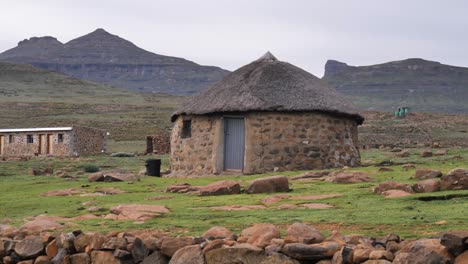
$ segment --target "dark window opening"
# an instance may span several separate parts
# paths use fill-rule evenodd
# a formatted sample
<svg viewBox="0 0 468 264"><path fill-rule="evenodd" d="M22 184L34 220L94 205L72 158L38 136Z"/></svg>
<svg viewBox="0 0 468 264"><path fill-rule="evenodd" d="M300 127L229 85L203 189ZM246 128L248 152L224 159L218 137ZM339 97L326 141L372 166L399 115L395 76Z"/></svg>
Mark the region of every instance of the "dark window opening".
<svg viewBox="0 0 468 264"><path fill-rule="evenodd" d="M13 142L13 135L9 135L8 142L10 144L14 143Z"/></svg>
<svg viewBox="0 0 468 264"><path fill-rule="evenodd" d="M34 142L33 139L33 135L27 135L27 143L33 143Z"/></svg>
<svg viewBox="0 0 468 264"><path fill-rule="evenodd" d="M58 134L58 143L63 143L63 134Z"/></svg>
<svg viewBox="0 0 468 264"><path fill-rule="evenodd" d="M191 136L191 120L184 120L183 123L182 129L182 133L181 138L190 138Z"/></svg>

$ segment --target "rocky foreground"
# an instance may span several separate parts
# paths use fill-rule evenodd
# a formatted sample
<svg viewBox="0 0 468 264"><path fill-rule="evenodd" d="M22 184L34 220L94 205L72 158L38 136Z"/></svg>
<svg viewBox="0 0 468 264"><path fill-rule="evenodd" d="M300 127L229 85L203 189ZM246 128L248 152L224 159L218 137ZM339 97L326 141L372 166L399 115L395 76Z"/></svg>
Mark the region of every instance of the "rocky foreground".
<svg viewBox="0 0 468 264"><path fill-rule="evenodd" d="M67 233L33 232L27 233L1 226L0 263L37 264L55 263L86 264L90 263L101 264L126 263L161 264L213 264L226 263L235 264L318 263L322 264L329 263L364 263L368 264L405 263L458 263L468 263L468 231L461 231L442 234L441 236L416 240L403 240L395 234L375 238L358 235L343 235L336 231L332 231L330 236L326 237L312 226L302 223L294 223L288 227L286 234L282 237L278 228L271 224L257 224L243 230L239 236L224 227L213 227L199 237L180 236L172 237L166 233L155 230L104 234L78 231Z"/></svg>

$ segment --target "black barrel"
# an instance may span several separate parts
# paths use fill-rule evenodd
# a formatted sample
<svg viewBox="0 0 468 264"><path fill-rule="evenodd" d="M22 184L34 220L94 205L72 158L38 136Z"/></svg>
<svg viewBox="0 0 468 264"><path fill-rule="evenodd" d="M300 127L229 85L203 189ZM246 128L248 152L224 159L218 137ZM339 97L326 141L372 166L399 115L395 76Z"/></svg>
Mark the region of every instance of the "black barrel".
<svg viewBox="0 0 468 264"><path fill-rule="evenodd" d="M161 161L160 159L148 159L145 161L145 165L148 177L149 176L155 176L160 177L160 173Z"/></svg>

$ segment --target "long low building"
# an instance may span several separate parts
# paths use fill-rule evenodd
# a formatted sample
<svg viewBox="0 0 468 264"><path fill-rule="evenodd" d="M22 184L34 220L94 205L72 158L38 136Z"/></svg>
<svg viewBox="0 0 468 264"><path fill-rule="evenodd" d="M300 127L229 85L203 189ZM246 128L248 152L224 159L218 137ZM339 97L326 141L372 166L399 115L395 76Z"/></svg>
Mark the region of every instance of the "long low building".
<svg viewBox="0 0 468 264"><path fill-rule="evenodd" d="M77 156L87 154L101 153L105 151L107 142L108 132L105 130L94 128L78 126L71 127L59 127L37 128L1 129L0 130L0 157L44 156Z"/></svg>

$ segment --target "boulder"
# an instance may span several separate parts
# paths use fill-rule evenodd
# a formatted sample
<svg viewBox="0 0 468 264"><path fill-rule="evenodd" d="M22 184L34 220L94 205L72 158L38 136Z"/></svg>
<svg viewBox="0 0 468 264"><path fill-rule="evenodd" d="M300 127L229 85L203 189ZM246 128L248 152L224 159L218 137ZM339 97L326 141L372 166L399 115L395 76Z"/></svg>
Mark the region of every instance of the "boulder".
<svg viewBox="0 0 468 264"><path fill-rule="evenodd" d="M206 196L225 195L236 194L240 194L240 187L239 183L236 182L231 180L226 180L222 181L218 181L205 186L202 186L198 187L200 196Z"/></svg>
<svg viewBox="0 0 468 264"><path fill-rule="evenodd" d="M440 241L441 245L445 246L445 247L449 253L456 257L457 256L461 254L465 249L465 242L468 238L465 233L465 236L459 236L455 234L446 233L441 237Z"/></svg>
<svg viewBox="0 0 468 264"><path fill-rule="evenodd" d="M215 226L206 231L203 235L203 237L221 238L225 238L232 237L234 234L228 229L224 227L219 226Z"/></svg>
<svg viewBox="0 0 468 264"><path fill-rule="evenodd" d="M393 253L382 249L378 249L376 250L372 250L369 255L369 259L374 260L385 259L383 260L393 261L394 257Z"/></svg>
<svg viewBox="0 0 468 264"><path fill-rule="evenodd" d="M154 251L151 255L147 256L143 261L142 264L167 264L169 263L169 259L168 257L163 255L160 251Z"/></svg>
<svg viewBox="0 0 468 264"><path fill-rule="evenodd" d="M210 251L205 254L206 264L237 264L241 263L248 264L299 264L299 262L284 255L276 253L268 256L261 250L249 247L241 247L237 246L235 247L225 248L221 248Z"/></svg>
<svg viewBox="0 0 468 264"><path fill-rule="evenodd" d="M170 261L169 264L205 264L204 254L203 254L201 249L199 245L193 245L191 246L187 246L180 249L175 252Z"/></svg>
<svg viewBox="0 0 468 264"><path fill-rule="evenodd" d="M122 205L119 205L111 208L110 211L117 216L116 220L137 220L142 221L154 218L158 216L162 213L167 213L171 212L164 206L160 205L135 204L134 204L126 204Z"/></svg>
<svg viewBox="0 0 468 264"><path fill-rule="evenodd" d="M451 170L448 174L441 177L441 190L468 190L468 169L463 168L459 168L457 169Z"/></svg>
<svg viewBox="0 0 468 264"><path fill-rule="evenodd" d="M417 264L440 263L453 263L454 259L444 246L439 243L441 242L437 239L422 239L409 243L402 248L397 254L392 264Z"/></svg>
<svg viewBox="0 0 468 264"><path fill-rule="evenodd" d="M49 257L45 256L39 256L34 260L34 264L49 264L51 263Z"/></svg>
<svg viewBox="0 0 468 264"><path fill-rule="evenodd" d="M377 260L368 260L364 262L361 263L363 264L392 264L392 262L384 259L381 259Z"/></svg>
<svg viewBox="0 0 468 264"><path fill-rule="evenodd" d="M406 171L410 169L414 169L417 167L413 164L406 164L402 165L402 168Z"/></svg>
<svg viewBox="0 0 468 264"><path fill-rule="evenodd" d="M287 239L300 243L310 244L322 242L325 238L318 230L311 226L301 223L295 223L291 225L290 225L287 230Z"/></svg>
<svg viewBox="0 0 468 264"><path fill-rule="evenodd" d="M103 172L100 172L94 173L88 176L88 181L92 182L97 181L112 182L131 181L135 181L139 179L140 177L132 173L127 170L121 169L117 169L115 170L111 170Z"/></svg>
<svg viewBox="0 0 468 264"><path fill-rule="evenodd" d="M307 245L302 243L293 243L284 245L280 252L292 258L302 261L316 261L326 259L331 259L335 253L341 250L342 245L336 242L323 242L323 243Z"/></svg>
<svg viewBox="0 0 468 264"><path fill-rule="evenodd" d="M464 264L468 263L468 250L466 251L457 257L456 258L454 264Z"/></svg>
<svg viewBox="0 0 468 264"><path fill-rule="evenodd" d="M14 249L17 255L23 259L30 259L34 258L38 256L42 253L44 249L44 245L41 237L34 236L36 237L29 237L23 240L16 244Z"/></svg>
<svg viewBox="0 0 468 264"><path fill-rule="evenodd" d="M381 194L386 191L391 190L399 190L404 191L408 193L414 193L414 192L411 186L407 184L397 183L399 182L387 181L389 182L384 182L379 184L373 191L374 193Z"/></svg>
<svg viewBox="0 0 468 264"><path fill-rule="evenodd" d="M112 251L93 251L91 254L92 263L95 264L121 264L121 261L113 255Z"/></svg>
<svg viewBox="0 0 468 264"><path fill-rule="evenodd" d="M197 192L199 191L199 187L193 186L187 183L183 183L181 184L171 185L166 188L166 192L175 193L188 193Z"/></svg>
<svg viewBox="0 0 468 264"><path fill-rule="evenodd" d="M161 248L161 253L166 256L171 257L180 249L184 247L189 246L194 244L194 242L193 238L189 237L177 237L179 238L171 237L165 237L162 239Z"/></svg>
<svg viewBox="0 0 468 264"><path fill-rule="evenodd" d="M246 189L246 193L252 194L259 193L265 193L284 192L288 192L289 190L289 185L288 178L284 176L273 176L269 177L261 178L251 181Z"/></svg>
<svg viewBox="0 0 468 264"><path fill-rule="evenodd" d="M48 243L45 249L45 254L46 252L47 257L52 258L53 258L57 255L58 251L58 248L56 243L56 239L55 239Z"/></svg>
<svg viewBox="0 0 468 264"><path fill-rule="evenodd" d="M413 190L417 193L422 193L435 192L440 191L440 181L435 179L428 179L426 180L420 181L418 182L412 186Z"/></svg>
<svg viewBox="0 0 468 264"><path fill-rule="evenodd" d="M374 181L374 179L368 176L368 174L361 172L341 172L337 173L332 173L324 179L326 181L341 184L348 184L365 182L369 182Z"/></svg>
<svg viewBox="0 0 468 264"><path fill-rule="evenodd" d="M437 150L434 154L436 156L442 156L447 154L447 150L443 149L441 149Z"/></svg>
<svg viewBox="0 0 468 264"><path fill-rule="evenodd" d="M69 256L69 262L72 264L91 264L91 260L90 256L86 253L77 253L79 254L74 254ZM95 263L94 260L93 263Z"/></svg>
<svg viewBox="0 0 468 264"><path fill-rule="evenodd" d="M133 243L133 245L131 251L132 256L134 261L138 263L144 260L144 259L148 254L149 253L143 242L140 238L136 238Z"/></svg>
<svg viewBox="0 0 468 264"><path fill-rule="evenodd" d="M225 244L223 239L216 239L214 240L209 240L203 248L203 253L205 253L218 248L222 248Z"/></svg>
<svg viewBox="0 0 468 264"><path fill-rule="evenodd" d="M243 230L237 242L245 242L258 247L263 248L270 244L270 241L275 238L280 238L280 233L278 229L274 225L270 224L256 224L252 226Z"/></svg>
<svg viewBox="0 0 468 264"><path fill-rule="evenodd" d="M82 233L75 238L74 243L73 242L76 252L85 252L85 248L89 245L91 244L93 238L93 234L88 234Z"/></svg>
<svg viewBox="0 0 468 264"><path fill-rule="evenodd" d="M432 151L430 150L424 150L420 153L420 157L432 157L433 155Z"/></svg>
<svg viewBox="0 0 468 264"><path fill-rule="evenodd" d="M425 169L417 169L415 173L415 178L418 179L422 180L425 179L430 179L440 177L442 176L442 172L437 170Z"/></svg>
<svg viewBox="0 0 468 264"><path fill-rule="evenodd" d="M37 219L27 222L20 227L20 231L25 232L31 234L37 234L44 231L51 231L64 228L63 227L63 226L52 220L48 219Z"/></svg>

